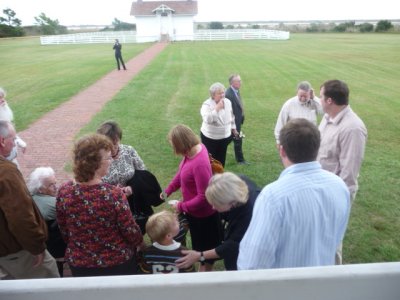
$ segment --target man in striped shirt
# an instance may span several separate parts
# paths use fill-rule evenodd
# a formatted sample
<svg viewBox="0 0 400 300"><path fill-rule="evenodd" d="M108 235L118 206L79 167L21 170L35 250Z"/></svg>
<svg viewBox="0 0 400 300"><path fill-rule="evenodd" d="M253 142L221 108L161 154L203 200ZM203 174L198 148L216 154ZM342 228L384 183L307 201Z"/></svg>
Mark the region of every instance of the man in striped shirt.
<svg viewBox="0 0 400 300"><path fill-rule="evenodd" d="M245 235L241 241L237 265L239 270L250 269L283 268L332 265L335 261L335 250L343 238L346 229L350 211L350 195L348 189L342 179L328 171L323 170L316 160L320 143L320 134L316 125L304 119L295 119L290 121L282 128L279 138L280 142L279 153L285 169L281 174L278 180L266 186L262 191L256 201L253 211L253 217Z"/></svg>

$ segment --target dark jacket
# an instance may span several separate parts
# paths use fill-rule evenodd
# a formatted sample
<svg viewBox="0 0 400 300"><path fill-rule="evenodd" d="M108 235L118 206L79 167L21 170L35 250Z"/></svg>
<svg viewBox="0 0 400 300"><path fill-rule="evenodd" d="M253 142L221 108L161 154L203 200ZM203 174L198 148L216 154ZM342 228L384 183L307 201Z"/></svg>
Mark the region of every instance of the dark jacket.
<svg viewBox="0 0 400 300"><path fill-rule="evenodd" d="M244 122L244 114L234 91L231 86L230 88L227 88L225 94L225 98L229 99L231 101L233 113L235 117L235 122L237 131L240 131L241 126Z"/></svg>
<svg viewBox="0 0 400 300"><path fill-rule="evenodd" d="M34 255L42 253L46 248L45 242L47 238L47 226L32 198L27 188L22 175L15 164L7 160L3 157L0 157L0 250L0 257L15 253L24 249Z"/></svg>
<svg viewBox="0 0 400 300"><path fill-rule="evenodd" d="M141 228L143 235L145 231L144 228L148 217L154 213L152 206L158 206L164 202L160 199L160 195L162 190L158 181L154 175L150 172L146 170L135 170L134 176L127 182L127 186L129 186L132 188L133 194L128 197L128 201L133 215L134 215L136 221Z"/></svg>
<svg viewBox="0 0 400 300"><path fill-rule="evenodd" d="M249 189L249 199L245 205L234 208L227 212L221 213L221 217L226 224L224 232L224 240L222 244L215 249L217 254L224 259L224 262L226 270L237 270L237 260L239 252L239 245L250 223L254 204L260 192L260 188L258 188L256 184L247 177L243 175L239 175L240 178L245 181Z"/></svg>

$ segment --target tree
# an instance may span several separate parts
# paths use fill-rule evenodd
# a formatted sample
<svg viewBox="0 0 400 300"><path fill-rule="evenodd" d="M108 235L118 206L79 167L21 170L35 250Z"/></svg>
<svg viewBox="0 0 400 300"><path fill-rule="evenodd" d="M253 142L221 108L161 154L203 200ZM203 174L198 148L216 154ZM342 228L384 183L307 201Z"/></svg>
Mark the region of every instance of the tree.
<svg viewBox="0 0 400 300"><path fill-rule="evenodd" d="M21 20L15 17L16 15L15 11L9 8L3 10L3 13L5 16L0 17L0 37L9 37L22 36L24 35L24 31L22 27L21 26Z"/></svg>
<svg viewBox="0 0 400 300"><path fill-rule="evenodd" d="M42 12L39 16L35 17L34 18L38 26L40 27L42 34L48 35L52 35L59 34L67 33L67 28L64 26L60 25L58 20L53 20L48 17L43 13Z"/></svg>
<svg viewBox="0 0 400 300"><path fill-rule="evenodd" d="M112 24L114 28L114 31L134 30L136 30L136 24L134 24L123 22L119 20L116 18L114 18L114 22L113 20Z"/></svg>
<svg viewBox="0 0 400 300"><path fill-rule="evenodd" d="M0 17L0 23L8 25L8 26L19 27L21 26L21 20L15 17L16 15L15 11L9 8L3 10L3 14L7 16L5 17Z"/></svg>
<svg viewBox="0 0 400 300"><path fill-rule="evenodd" d="M368 32L372 32L374 27L372 24L368 23L363 23L358 26L360 31L361 32L363 33Z"/></svg>
<svg viewBox="0 0 400 300"><path fill-rule="evenodd" d="M387 20L380 20L377 24L375 31L378 32L384 32L389 30L389 29L393 28L393 26L391 22Z"/></svg>
<svg viewBox="0 0 400 300"><path fill-rule="evenodd" d="M224 28L222 23L220 22L210 22L209 25L209 29L222 29Z"/></svg>

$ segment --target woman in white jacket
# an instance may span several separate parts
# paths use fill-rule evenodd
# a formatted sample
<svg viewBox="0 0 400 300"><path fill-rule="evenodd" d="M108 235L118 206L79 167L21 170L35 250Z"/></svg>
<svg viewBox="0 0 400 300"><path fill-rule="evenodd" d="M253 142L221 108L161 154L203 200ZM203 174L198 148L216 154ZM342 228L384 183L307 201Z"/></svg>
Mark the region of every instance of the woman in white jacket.
<svg viewBox="0 0 400 300"><path fill-rule="evenodd" d="M213 84L212 84L209 90L210 94L210 98L205 101L202 106L200 112L203 120L201 128L201 141L206 147L208 151L214 158L218 160L224 165L226 156L227 148L232 139L232 136L238 136L238 131L237 133L231 101L225 98L225 86L218 82Z"/></svg>

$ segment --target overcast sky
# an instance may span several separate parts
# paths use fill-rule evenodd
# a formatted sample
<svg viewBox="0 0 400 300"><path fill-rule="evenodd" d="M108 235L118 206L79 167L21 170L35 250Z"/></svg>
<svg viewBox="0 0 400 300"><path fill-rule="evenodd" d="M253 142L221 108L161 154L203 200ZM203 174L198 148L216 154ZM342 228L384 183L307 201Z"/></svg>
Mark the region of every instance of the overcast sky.
<svg viewBox="0 0 400 300"><path fill-rule="evenodd" d="M247 0L243 1L223 0L197 0L199 12L195 19L199 21L270 21L277 20L281 21L290 20L346 20L379 19L400 19L400 0L394 0L308 0L277 0L273 1L261 0ZM134 19L130 14L132 0L117 0L111 1L101 0L0 0L0 16L4 8L10 8L16 12L16 17L22 20L23 25L31 25L35 23L34 18L42 12L52 19L58 19L61 25L110 25L115 18L126 22L135 23Z"/></svg>

